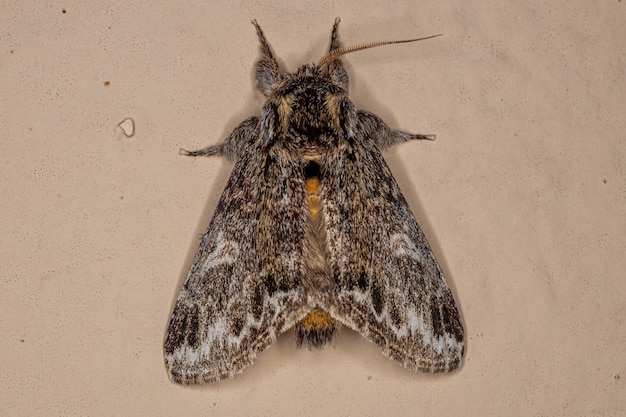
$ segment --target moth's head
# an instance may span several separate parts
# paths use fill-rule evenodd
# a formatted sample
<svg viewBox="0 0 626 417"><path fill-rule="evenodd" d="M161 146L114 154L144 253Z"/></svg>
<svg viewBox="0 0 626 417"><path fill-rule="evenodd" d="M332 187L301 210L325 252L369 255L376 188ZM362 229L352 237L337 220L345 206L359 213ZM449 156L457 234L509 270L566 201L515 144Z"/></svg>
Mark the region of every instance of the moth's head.
<svg viewBox="0 0 626 417"><path fill-rule="evenodd" d="M278 88L284 87L284 84L296 78L310 77L323 78L346 92L348 88L348 80L347 75L340 61L333 59L326 62L321 62L317 65L311 64L301 67L296 73L284 75L281 71L277 61L272 54L270 47L260 27L254 19L252 22L255 26L260 43L261 57L256 65L256 73L257 87L262 94L269 98ZM333 27L330 51L341 49L341 43L338 38L338 26L340 19L337 18Z"/></svg>
<svg viewBox="0 0 626 417"><path fill-rule="evenodd" d="M274 128L278 129L283 136L289 136L290 142L296 145L301 141L322 144L326 142L325 138L342 133L345 128L345 122L353 108L348 98L348 76L341 62L338 58L342 55L360 50L389 44L411 42L431 38L440 35L408 40L375 42L344 48L338 36L339 17L333 27L329 52L316 64L303 65L295 73L283 74L260 27L255 20L252 21L257 31L262 55L256 65L256 74L257 88L267 99L265 110L269 112L275 123Z"/></svg>
<svg viewBox="0 0 626 417"><path fill-rule="evenodd" d="M347 118L339 113L351 109L347 95L348 87L348 77L340 61L334 60L325 65L310 64L302 66L294 73L283 74L259 25L253 20L260 43L261 57L256 65L256 74L257 88L267 99L264 109L267 121L272 125L271 130L279 134L275 137L285 138L292 145L301 149L326 147L331 139L341 134L343 120ZM334 24L331 46L331 51L341 47L337 34L339 19Z"/></svg>

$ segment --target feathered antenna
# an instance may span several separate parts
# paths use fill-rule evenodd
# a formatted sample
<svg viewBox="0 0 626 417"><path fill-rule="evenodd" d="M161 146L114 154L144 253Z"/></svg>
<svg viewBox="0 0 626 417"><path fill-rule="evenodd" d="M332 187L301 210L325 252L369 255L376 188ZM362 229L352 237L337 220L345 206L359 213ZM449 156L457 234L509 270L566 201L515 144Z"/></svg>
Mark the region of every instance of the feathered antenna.
<svg viewBox="0 0 626 417"><path fill-rule="evenodd" d="M361 44L349 47L344 47L334 50L330 52L326 55L319 61L318 66L321 67L328 64L343 55L354 52L362 50L386 45L404 43L414 42L418 41L425 40L441 36L444 34L438 34L431 36L413 39L406 40L384 41L380 41Z"/></svg>

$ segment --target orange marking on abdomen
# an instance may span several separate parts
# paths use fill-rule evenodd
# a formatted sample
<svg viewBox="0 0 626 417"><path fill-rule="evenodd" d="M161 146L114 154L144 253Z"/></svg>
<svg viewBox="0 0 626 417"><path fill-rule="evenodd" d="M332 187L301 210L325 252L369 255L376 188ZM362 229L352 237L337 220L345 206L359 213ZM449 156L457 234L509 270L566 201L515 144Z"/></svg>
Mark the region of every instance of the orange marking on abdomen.
<svg viewBox="0 0 626 417"><path fill-rule="evenodd" d="M304 328L308 330L325 329L335 325L335 321L330 315L330 314L318 307L316 307L310 311L304 319L302 319L301 324Z"/></svg>
<svg viewBox="0 0 626 417"><path fill-rule="evenodd" d="M306 179L306 185L309 195L307 198L307 202L310 213L313 220L317 219L320 210L319 193L319 184L320 182L318 178L313 177Z"/></svg>

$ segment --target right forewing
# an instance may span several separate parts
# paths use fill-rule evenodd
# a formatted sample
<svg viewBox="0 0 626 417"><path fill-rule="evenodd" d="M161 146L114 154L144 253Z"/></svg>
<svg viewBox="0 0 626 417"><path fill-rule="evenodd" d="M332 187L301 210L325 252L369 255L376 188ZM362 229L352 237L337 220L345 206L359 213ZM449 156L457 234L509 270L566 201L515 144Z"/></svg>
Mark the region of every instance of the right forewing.
<svg viewBox="0 0 626 417"><path fill-rule="evenodd" d="M396 182L374 142L375 138L362 134L351 141L342 142L335 153L326 161L321 183L321 201L326 220L328 262L334 285L332 293L320 304L342 323L358 331L381 348L384 353L410 369L429 372L443 372L458 368L463 352L463 330L458 311L451 292L426 240ZM361 127L360 132L367 131Z"/></svg>

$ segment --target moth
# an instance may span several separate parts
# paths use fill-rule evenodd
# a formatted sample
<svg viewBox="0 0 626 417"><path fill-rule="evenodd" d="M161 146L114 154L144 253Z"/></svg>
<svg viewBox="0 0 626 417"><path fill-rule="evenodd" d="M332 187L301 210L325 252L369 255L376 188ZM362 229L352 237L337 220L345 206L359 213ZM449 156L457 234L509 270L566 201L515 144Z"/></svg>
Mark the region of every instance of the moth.
<svg viewBox="0 0 626 417"><path fill-rule="evenodd" d="M196 151L181 151L185 156L224 156L236 163L200 245L172 313L164 344L165 362L171 381L183 384L199 384L219 381L239 373L284 332L294 327L298 345L316 349L329 343L342 324L379 346L384 354L411 370L436 373L454 370L460 364L464 349L464 332L456 305L440 267L380 151L401 142L434 137L395 131L374 114L356 109L348 96L348 76L338 57L360 49L407 41L379 42L344 49L338 35L339 18L332 29L329 53L317 64L302 65L295 73L283 74L258 23L253 21L260 43L261 57L256 66L257 89L267 98L260 113L241 122L223 143Z"/></svg>

